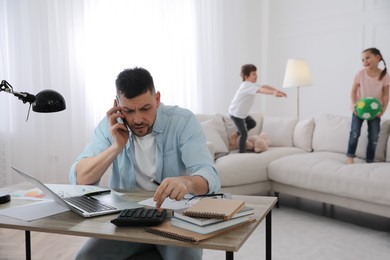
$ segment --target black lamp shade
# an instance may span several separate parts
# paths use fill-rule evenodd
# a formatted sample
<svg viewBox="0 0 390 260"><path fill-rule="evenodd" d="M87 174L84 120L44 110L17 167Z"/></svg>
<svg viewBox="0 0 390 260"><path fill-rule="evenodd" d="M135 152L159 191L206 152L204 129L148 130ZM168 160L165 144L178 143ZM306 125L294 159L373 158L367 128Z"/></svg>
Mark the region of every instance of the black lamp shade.
<svg viewBox="0 0 390 260"><path fill-rule="evenodd" d="M35 101L32 105L32 107L33 111L38 112L45 113L56 112L60 111L65 110L66 106L64 97L59 93L55 91L51 90L44 90L40 92L34 97L36 97Z"/></svg>

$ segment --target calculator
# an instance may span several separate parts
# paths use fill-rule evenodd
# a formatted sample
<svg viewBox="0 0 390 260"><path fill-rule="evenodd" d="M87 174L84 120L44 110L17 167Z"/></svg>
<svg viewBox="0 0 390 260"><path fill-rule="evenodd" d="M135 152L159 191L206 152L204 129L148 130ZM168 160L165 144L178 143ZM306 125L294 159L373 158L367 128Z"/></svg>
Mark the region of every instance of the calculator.
<svg viewBox="0 0 390 260"><path fill-rule="evenodd" d="M148 208L144 207L145 208L126 209L122 210L116 218L110 221L117 226L154 226L162 223L167 215L167 210L165 209Z"/></svg>

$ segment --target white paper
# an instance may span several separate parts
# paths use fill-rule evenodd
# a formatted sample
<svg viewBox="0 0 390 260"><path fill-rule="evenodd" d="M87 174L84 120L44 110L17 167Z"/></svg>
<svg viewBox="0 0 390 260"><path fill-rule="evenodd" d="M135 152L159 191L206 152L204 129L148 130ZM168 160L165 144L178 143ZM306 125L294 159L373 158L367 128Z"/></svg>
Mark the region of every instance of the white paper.
<svg viewBox="0 0 390 260"><path fill-rule="evenodd" d="M19 206L16 206L0 210L0 214L3 215L19 219L26 221L30 221L65 212L70 210L62 206L56 202L52 200L47 200L38 202L31 203Z"/></svg>
<svg viewBox="0 0 390 260"><path fill-rule="evenodd" d="M103 188L98 186L88 185L82 185L60 184L45 184L49 189L53 191L59 196L64 198L66 197L79 196L83 195L87 193L105 190L108 188ZM11 195L12 199L36 200L52 199L51 197L44 193L38 188L34 188L32 189L12 192Z"/></svg>
<svg viewBox="0 0 390 260"><path fill-rule="evenodd" d="M166 198L161 207L162 208L166 209L177 210L187 208L192 205L189 204L187 199L184 199L179 201L170 199L171 198ZM138 204L151 207L155 207L156 203L153 199L154 198L151 198L138 202Z"/></svg>
<svg viewBox="0 0 390 260"><path fill-rule="evenodd" d="M90 185L81 185L61 184L45 184L47 187L61 197L66 197L79 196L83 195L87 193L105 190L107 190L107 188L103 188L98 186Z"/></svg>

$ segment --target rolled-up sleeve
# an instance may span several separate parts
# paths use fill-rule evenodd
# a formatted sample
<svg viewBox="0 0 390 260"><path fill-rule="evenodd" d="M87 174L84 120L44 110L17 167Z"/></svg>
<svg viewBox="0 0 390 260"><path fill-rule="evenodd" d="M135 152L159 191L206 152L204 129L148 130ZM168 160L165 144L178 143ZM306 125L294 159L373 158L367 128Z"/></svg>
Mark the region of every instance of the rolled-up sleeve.
<svg viewBox="0 0 390 260"><path fill-rule="evenodd" d="M198 175L202 177L207 180L209 188L209 193L214 193L220 191L221 187L220 179L217 171L214 165L212 157L208 149L206 139L201 126L194 115L191 115L185 125L181 137L181 150L183 163L185 164L187 170L193 175Z"/></svg>
<svg viewBox="0 0 390 260"><path fill-rule="evenodd" d="M77 164L81 159L86 158L93 157L99 154L108 148L111 144L112 143L111 138L108 132L108 122L105 117L99 124L98 127L96 127L93 138L91 143L86 146L81 154L80 154L72 165L70 169L69 178L69 182L74 185L77 184L76 168Z"/></svg>

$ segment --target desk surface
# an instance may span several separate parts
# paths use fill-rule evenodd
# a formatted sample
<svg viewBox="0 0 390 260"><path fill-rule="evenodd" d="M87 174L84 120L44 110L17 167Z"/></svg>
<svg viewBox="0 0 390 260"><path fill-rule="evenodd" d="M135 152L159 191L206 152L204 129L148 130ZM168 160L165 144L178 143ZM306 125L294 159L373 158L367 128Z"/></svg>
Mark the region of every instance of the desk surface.
<svg viewBox="0 0 390 260"><path fill-rule="evenodd" d="M266 216L272 209L278 200L274 197L260 196L232 196L236 199L241 199L245 201L246 205L254 208L256 221L236 229L232 232L227 232L220 235L195 244L190 243L168 238L145 232L143 227L117 227L109 221L117 216L116 214L90 218L84 218L71 211L28 222L6 216L0 215L0 227L4 228L34 231L50 233L99 238L152 244L171 245L189 247L198 247L206 249L210 249L237 252ZM152 193L126 193L124 196L129 199L137 201L152 197ZM0 189L9 192L28 189L32 187L24 185L15 185ZM17 199L11 199L10 203L0 205L0 209L22 204L27 202Z"/></svg>

